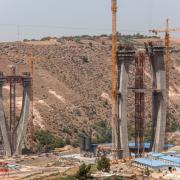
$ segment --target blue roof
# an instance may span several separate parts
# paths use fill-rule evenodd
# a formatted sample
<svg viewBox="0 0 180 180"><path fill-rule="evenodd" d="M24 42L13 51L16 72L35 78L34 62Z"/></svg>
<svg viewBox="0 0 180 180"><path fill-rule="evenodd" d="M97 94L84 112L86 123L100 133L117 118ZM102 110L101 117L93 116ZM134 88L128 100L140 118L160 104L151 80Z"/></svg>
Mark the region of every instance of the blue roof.
<svg viewBox="0 0 180 180"><path fill-rule="evenodd" d="M155 152L151 152L147 154L153 157L161 157L166 155L164 154Z"/></svg>
<svg viewBox="0 0 180 180"><path fill-rule="evenodd" d="M145 142L144 144L144 148L149 149L151 145L151 143L149 142ZM165 149L175 146L171 144L166 144L165 143L164 148L167 148ZM129 145L129 147L132 147L130 148L135 147L135 142L130 142Z"/></svg>
<svg viewBox="0 0 180 180"><path fill-rule="evenodd" d="M175 151L170 151L167 153L175 154L177 152Z"/></svg>
<svg viewBox="0 0 180 180"><path fill-rule="evenodd" d="M178 157L171 156L167 155L169 156L165 156L159 157L164 160L165 160L176 163L180 164L180 158Z"/></svg>
<svg viewBox="0 0 180 180"><path fill-rule="evenodd" d="M149 147L150 149L150 143L149 142L145 142L144 144L144 148L148 149ZM135 143L134 142L130 142L129 145L130 149L131 148L135 147Z"/></svg>
<svg viewBox="0 0 180 180"><path fill-rule="evenodd" d="M165 144L164 147L166 148L170 148L175 146L172 144Z"/></svg>
<svg viewBox="0 0 180 180"><path fill-rule="evenodd" d="M158 160L154 160L145 158L137 158L139 159L135 159L134 162L147 166L151 167L152 168L157 168L168 167L169 165L163 162Z"/></svg>
<svg viewBox="0 0 180 180"><path fill-rule="evenodd" d="M151 143L149 142L145 142L144 144L144 148L147 149L149 149L151 145ZM104 143L102 144L97 144L100 146L104 146L111 147L112 145L112 143ZM135 142L129 142L128 146L129 144L129 148L134 148L135 146ZM165 146L165 148L169 148L173 146L172 144L165 144L164 148Z"/></svg>
<svg viewBox="0 0 180 180"><path fill-rule="evenodd" d="M10 169L14 169L17 168L17 165L13 164L9 164L7 165Z"/></svg>
<svg viewBox="0 0 180 180"><path fill-rule="evenodd" d="M173 154L173 156L178 157L180 158L180 154Z"/></svg>

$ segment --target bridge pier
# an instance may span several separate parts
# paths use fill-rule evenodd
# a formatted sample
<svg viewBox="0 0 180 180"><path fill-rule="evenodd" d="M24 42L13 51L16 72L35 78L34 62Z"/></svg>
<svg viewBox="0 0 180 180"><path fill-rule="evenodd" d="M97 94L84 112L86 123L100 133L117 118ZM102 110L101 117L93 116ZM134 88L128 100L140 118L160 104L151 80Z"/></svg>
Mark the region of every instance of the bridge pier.
<svg viewBox="0 0 180 180"><path fill-rule="evenodd" d="M15 66L11 69L13 73L12 75L12 72L10 76L5 76L0 71L0 129L2 137L2 144L4 148L4 154L8 156L16 155L20 155L22 152L23 147L28 125L29 114L30 102L30 98L31 80L30 75L29 73L25 73L21 76L15 74ZM10 119L8 122L6 118L3 105L3 85L7 82L10 86ZM20 120L18 122L16 115L16 110L15 106L16 102L16 98L15 87L17 83L22 84L23 86L23 99L21 112L20 116Z"/></svg>

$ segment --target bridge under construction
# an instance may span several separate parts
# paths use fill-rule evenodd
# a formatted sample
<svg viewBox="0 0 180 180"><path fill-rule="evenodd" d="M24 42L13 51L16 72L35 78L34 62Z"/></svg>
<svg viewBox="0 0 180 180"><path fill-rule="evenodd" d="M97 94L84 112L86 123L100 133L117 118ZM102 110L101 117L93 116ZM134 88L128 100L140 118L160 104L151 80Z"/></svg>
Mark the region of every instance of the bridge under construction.
<svg viewBox="0 0 180 180"><path fill-rule="evenodd" d="M128 124L127 126L128 118L128 112L127 99L129 90L134 92L135 100L134 104L135 110L135 115L134 113L135 121L135 155L141 156L144 151L144 128L145 101L144 103L146 94L152 94L152 111L151 115L152 119L152 123L151 140L150 151L159 152L164 151L164 146L166 123L166 77L164 61L164 47L162 46L156 45L150 42L151 43L146 44L144 51L140 50L140 51L134 49L130 47L122 47L118 50L117 55L117 88L116 90L117 94L116 99L117 97L117 120L115 125L115 129L113 129L113 136L115 141L113 143L113 150L115 158L121 158L130 156L128 142ZM151 66L152 72L152 89L146 89L144 85L144 65L147 58ZM135 60L135 80L134 87L128 87L128 81L129 67Z"/></svg>
<svg viewBox="0 0 180 180"><path fill-rule="evenodd" d="M31 84L31 79L30 74L26 72L21 75L17 75L16 72L16 68L12 65L10 75L4 75L1 71L0 76L0 120L1 150L2 154L8 156L16 155L20 155L24 146L24 142L26 135L28 124L29 115ZM23 99L21 112L19 120L16 115L16 85L20 83L23 87ZM10 105L9 110L10 114L9 119L7 119L5 113L3 105L3 85L8 84L10 88L9 98L10 100Z"/></svg>

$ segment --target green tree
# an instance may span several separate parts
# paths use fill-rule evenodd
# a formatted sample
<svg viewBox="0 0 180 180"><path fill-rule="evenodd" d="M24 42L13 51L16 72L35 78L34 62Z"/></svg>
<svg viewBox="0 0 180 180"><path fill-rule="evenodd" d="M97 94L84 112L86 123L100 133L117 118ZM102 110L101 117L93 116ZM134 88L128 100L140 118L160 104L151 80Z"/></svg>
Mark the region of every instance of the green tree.
<svg viewBox="0 0 180 180"><path fill-rule="evenodd" d="M111 142L112 136L112 130L107 124L105 121L102 121L98 122L94 124L93 124L91 128L95 130L96 130L97 133L96 136L93 137L92 142L93 143L107 143Z"/></svg>
<svg viewBox="0 0 180 180"><path fill-rule="evenodd" d="M86 165L83 163L79 168L79 169L76 175L76 178L80 180L86 180L88 176L91 169L91 165Z"/></svg>
<svg viewBox="0 0 180 180"><path fill-rule="evenodd" d="M35 135L35 137L38 143L38 150L42 152L48 152L54 149L55 148L59 147L63 147L64 146L64 142L61 138L57 137L56 137L48 131L40 130L42 131L38 131Z"/></svg>
<svg viewBox="0 0 180 180"><path fill-rule="evenodd" d="M179 131L180 130L180 126L176 120L173 120L171 123L169 130L171 132Z"/></svg>
<svg viewBox="0 0 180 180"><path fill-rule="evenodd" d="M108 159L108 158L104 156L100 158L97 162L97 168L99 171L108 172L110 171L110 159Z"/></svg>

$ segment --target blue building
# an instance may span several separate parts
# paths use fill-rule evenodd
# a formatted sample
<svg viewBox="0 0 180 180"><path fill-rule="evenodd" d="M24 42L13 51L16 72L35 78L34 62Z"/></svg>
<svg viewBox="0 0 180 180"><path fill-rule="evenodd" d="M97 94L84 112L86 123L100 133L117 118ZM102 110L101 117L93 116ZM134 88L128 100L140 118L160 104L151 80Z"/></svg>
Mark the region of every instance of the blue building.
<svg viewBox="0 0 180 180"><path fill-rule="evenodd" d="M174 153L174 155L167 154L161 153L149 152L151 153L148 153L147 157L143 158L138 158L134 160L133 164L139 167L145 168L158 169L156 170L161 169L163 169L171 167L172 168L180 168L180 157L176 156L177 155L179 154Z"/></svg>

